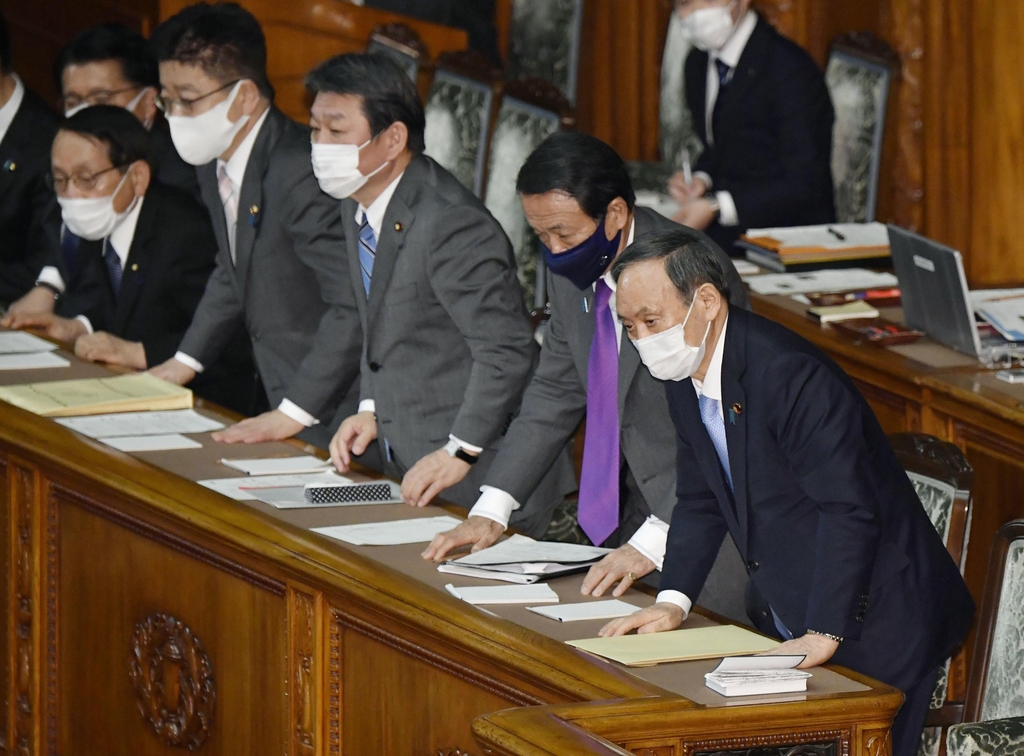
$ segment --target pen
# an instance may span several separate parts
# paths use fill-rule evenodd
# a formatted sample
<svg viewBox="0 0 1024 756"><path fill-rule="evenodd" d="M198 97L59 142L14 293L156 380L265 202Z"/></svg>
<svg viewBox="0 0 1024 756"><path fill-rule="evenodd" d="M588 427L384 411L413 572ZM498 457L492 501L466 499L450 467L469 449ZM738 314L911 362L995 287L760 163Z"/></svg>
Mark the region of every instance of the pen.
<svg viewBox="0 0 1024 756"><path fill-rule="evenodd" d="M846 236L838 231L831 227L827 227L827 231L841 241L846 241Z"/></svg>
<svg viewBox="0 0 1024 756"><path fill-rule="evenodd" d="M692 169L689 151L685 146L683 146L680 153L684 178L687 187L692 186Z"/></svg>

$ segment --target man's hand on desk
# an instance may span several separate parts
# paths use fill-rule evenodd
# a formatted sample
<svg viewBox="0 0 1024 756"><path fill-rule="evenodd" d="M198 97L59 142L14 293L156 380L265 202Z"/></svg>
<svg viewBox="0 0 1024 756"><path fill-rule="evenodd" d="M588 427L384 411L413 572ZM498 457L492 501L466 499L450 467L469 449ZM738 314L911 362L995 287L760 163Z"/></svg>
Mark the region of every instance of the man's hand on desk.
<svg viewBox="0 0 1024 756"><path fill-rule="evenodd" d="M802 655L806 657L803 662L798 665L799 670L822 665L827 662L834 654L839 646L838 642L822 635L808 633L801 637L787 641L762 655Z"/></svg>
<svg viewBox="0 0 1024 756"><path fill-rule="evenodd" d="M425 560L442 561L452 550L473 543L471 551L475 552L493 545L505 530L498 522L488 518L479 516L471 516L455 528L449 531L436 535L431 543L421 555Z"/></svg>
<svg viewBox="0 0 1024 756"><path fill-rule="evenodd" d="M35 286L30 291L10 305L7 310L8 315L21 314L35 314L39 313L50 314L54 312L56 297L51 289L41 286Z"/></svg>
<svg viewBox="0 0 1024 756"><path fill-rule="evenodd" d="M75 343L75 352L77 356L84 360L124 366L140 370L147 368L145 350L142 343L128 341L102 331L81 336Z"/></svg>
<svg viewBox="0 0 1024 756"><path fill-rule="evenodd" d="M623 635L635 629L640 634L668 631L676 629L684 621L684 614L682 608L675 604L667 602L661 602L645 608L631 615L611 621L599 631L599 637L607 637Z"/></svg>
<svg viewBox="0 0 1024 756"><path fill-rule="evenodd" d="M36 328L42 330L49 338L70 344L75 342L80 336L86 335L88 331L86 327L80 320L64 318L50 313L9 314L0 321L0 326L13 329Z"/></svg>
<svg viewBox="0 0 1024 756"><path fill-rule="evenodd" d="M283 440L293 437L304 429L303 425L280 411L275 409L264 413L253 418L248 418L225 429L212 434L213 440L227 444L240 443L251 444Z"/></svg>
<svg viewBox="0 0 1024 756"><path fill-rule="evenodd" d="M342 423L329 444L331 459L336 468L341 472L347 472L351 463L351 455L362 455L369 446L377 437L377 424L375 414L367 410L348 417Z"/></svg>
<svg viewBox="0 0 1024 756"><path fill-rule="evenodd" d="M708 228L715 219L716 213L712 205L707 199L700 198L684 203L679 212L672 218L676 222L694 229L703 231Z"/></svg>
<svg viewBox="0 0 1024 756"><path fill-rule="evenodd" d="M622 596L635 581L630 577L631 574L638 578L648 574L657 567L654 563L629 544L625 544L608 554L599 562L591 567L581 587L581 594L600 597L613 586L616 581L621 581L611 594L616 597Z"/></svg>
<svg viewBox="0 0 1024 756"><path fill-rule="evenodd" d="M406 503L412 506L423 507L444 490L460 482L469 472L471 468L470 464L450 455L442 448L423 457L406 473L402 481L401 494Z"/></svg>
<svg viewBox="0 0 1024 756"><path fill-rule="evenodd" d="M172 358L153 368L149 371L152 375L176 385L182 386L194 379L196 375L196 371L174 358Z"/></svg>
<svg viewBox="0 0 1024 756"><path fill-rule="evenodd" d="M668 191L670 195L675 201L681 205L703 196L707 191L707 185L703 179L699 177L693 177L691 184L686 183L685 176L683 171L678 171L670 177L668 184Z"/></svg>

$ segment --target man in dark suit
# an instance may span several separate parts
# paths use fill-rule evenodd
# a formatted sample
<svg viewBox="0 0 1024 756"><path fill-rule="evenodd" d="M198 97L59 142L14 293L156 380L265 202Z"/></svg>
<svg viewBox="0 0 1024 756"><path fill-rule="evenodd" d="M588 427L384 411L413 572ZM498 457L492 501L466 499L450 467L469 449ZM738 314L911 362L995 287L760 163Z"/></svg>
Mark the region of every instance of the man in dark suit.
<svg viewBox="0 0 1024 756"><path fill-rule="evenodd" d="M734 243L746 229L834 222L835 216L830 162L834 113L822 73L806 51L779 34L774 28L750 8L751 0L686 0L676 3L688 39L694 47L685 64L686 99L704 149L688 186L681 172L672 178L669 189L682 206L676 221L704 231L728 252L734 254Z"/></svg>
<svg viewBox="0 0 1024 756"><path fill-rule="evenodd" d="M364 334L360 412L345 420L331 444L332 457L340 469L347 469L351 452L361 453L378 440L385 473L401 481L405 501L422 507L438 495L467 508L472 504L513 414L518 410L537 353L518 282L512 248L502 229L478 199L423 152L424 110L412 82L392 60L380 55L352 54L329 59L310 74L306 84L316 95L312 110L314 168L323 189L339 200L351 277L350 286L358 304ZM574 487L571 464L565 455L550 462L535 495L561 495Z"/></svg>
<svg viewBox="0 0 1024 756"><path fill-rule="evenodd" d="M207 210L183 190L152 182L148 135L137 119L120 107L100 105L70 117L61 125L52 150L52 177L65 224L80 235L74 271L62 296L57 300L56 313L25 313L9 315L2 323L6 328L38 327L50 336L73 345L76 353L84 359L144 370L171 357L177 349L214 268L216 245ZM236 340L235 360L221 360L189 385L201 396L240 411L250 409L256 388L247 340Z"/></svg>
<svg viewBox="0 0 1024 756"><path fill-rule="evenodd" d="M612 259L636 238L679 226L649 209L637 206L624 161L612 148L594 137L577 132L560 132L548 138L528 158L519 173L517 187L527 219L540 238L548 266L551 317L545 332L539 366L527 389L520 413L510 426L501 450L485 480L482 494L464 524L436 538L423 556L440 560L454 548L469 544L478 550L494 543L509 523L534 537L543 537L561 500L542 500L520 507L587 414L578 520L587 541L617 549L592 569L583 584L584 593L601 595L619 580L615 595L621 595L633 581L661 567L676 485L674 435L662 384L651 377L614 315L614 284L608 272ZM702 605L730 616L742 616L745 574L734 547L727 542L712 581L714 587L702 594ZM744 287L729 258L722 252L720 261L729 274L731 300L737 307L750 308Z"/></svg>
<svg viewBox="0 0 1024 756"><path fill-rule="evenodd" d="M12 69L11 46L6 22L0 13L0 307L7 307L31 288L47 254L48 245L45 230L46 217L53 195L43 181L49 169L49 153L58 120L40 98L27 89Z"/></svg>
<svg viewBox="0 0 1024 756"><path fill-rule="evenodd" d="M162 378L184 385L220 356L233 330L245 325L262 382L273 409L215 434L218 441L254 443L302 434L305 440L326 447L337 420L356 409L361 338L359 318L353 297L337 203L321 192L311 169L309 132L272 106L273 90L266 76L266 43L257 19L236 4L197 4L186 8L162 24L154 33L162 88L162 101L175 145L182 158L199 167L199 184L214 226L219 249L216 268L176 355L152 371Z"/></svg>
<svg viewBox="0 0 1024 756"><path fill-rule="evenodd" d="M668 630L682 623L727 531L731 534L750 574L749 612L760 630L787 640L772 652L806 655L802 668L832 661L902 689L907 697L893 727L893 756L911 756L916 750L940 665L964 639L976 609L956 564L951 559L870 408L848 376L815 346L778 324L726 304L723 270L708 242L685 229L640 239L612 265L618 284L618 311L642 358L656 376L665 379L669 405L677 431L678 488L657 604L603 628L603 635Z"/></svg>

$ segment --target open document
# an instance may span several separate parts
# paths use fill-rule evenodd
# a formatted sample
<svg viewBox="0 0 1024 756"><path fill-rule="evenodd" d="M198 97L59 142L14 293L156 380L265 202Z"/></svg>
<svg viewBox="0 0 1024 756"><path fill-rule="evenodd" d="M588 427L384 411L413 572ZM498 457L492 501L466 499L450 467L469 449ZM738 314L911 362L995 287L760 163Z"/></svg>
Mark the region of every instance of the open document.
<svg viewBox="0 0 1024 756"><path fill-rule="evenodd" d="M455 528L462 521L454 517L444 516L414 518L410 519L337 526L312 528L314 532L355 545L399 545L430 542L437 534Z"/></svg>
<svg viewBox="0 0 1024 756"><path fill-rule="evenodd" d="M604 557L611 550L598 547L535 540L526 536L516 534L493 546L469 555L445 562L438 567L439 572L471 577L523 584L531 584L540 580L584 570Z"/></svg>
<svg viewBox="0 0 1024 756"><path fill-rule="evenodd" d="M751 695L770 695L806 691L807 681L812 675L796 668L806 657L802 655L775 655L771 656L742 656L723 659L716 669L705 675L706 687L727 697Z"/></svg>
<svg viewBox="0 0 1024 756"><path fill-rule="evenodd" d="M58 423L68 428L91 438L102 439L112 437L143 436L173 434L196 434L219 430L226 426L221 422L203 415L191 409L180 410L145 412L131 412L95 415L84 417L57 419Z"/></svg>

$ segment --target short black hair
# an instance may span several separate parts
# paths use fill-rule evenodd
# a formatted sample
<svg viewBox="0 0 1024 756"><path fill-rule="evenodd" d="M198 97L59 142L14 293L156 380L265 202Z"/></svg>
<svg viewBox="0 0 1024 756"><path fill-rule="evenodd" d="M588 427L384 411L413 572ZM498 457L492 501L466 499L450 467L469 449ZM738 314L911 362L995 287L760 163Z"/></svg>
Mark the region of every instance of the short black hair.
<svg viewBox="0 0 1024 756"><path fill-rule="evenodd" d="M391 59L380 53L351 53L336 56L318 65L306 78L306 87L312 95L322 92L358 96L362 99L362 110L369 123L371 133L375 137L396 122L404 123L408 131L407 148L416 155L424 151L425 113L418 92L407 74Z"/></svg>
<svg viewBox="0 0 1024 756"><path fill-rule="evenodd" d="M53 72L57 90L63 93L63 73L67 67L95 62L114 60L120 64L124 80L138 87L159 87L158 65L146 39L128 27L118 23L110 23L87 29L74 38L59 54L55 62Z"/></svg>
<svg viewBox="0 0 1024 756"><path fill-rule="evenodd" d="M517 192L524 195L537 195L560 190L575 199L584 213L595 220L603 217L609 204L620 196L631 211L635 205L635 195L625 163L612 147L595 137L575 131L555 132L543 141L526 160L519 172L516 185Z"/></svg>
<svg viewBox="0 0 1024 756"><path fill-rule="evenodd" d="M124 108L108 105L96 105L79 111L61 123L60 130L81 135L104 144L107 150L111 164L123 170L133 163L142 160L153 166L149 134L138 118Z"/></svg>
<svg viewBox="0 0 1024 756"><path fill-rule="evenodd" d="M1 10L0 12L0 73L6 74L11 71L12 56L10 36L8 26Z"/></svg>
<svg viewBox="0 0 1024 756"><path fill-rule="evenodd" d="M730 294L725 271L714 247L714 242L704 235L686 227L644 235L626 248L612 264L611 272L616 283L625 269L635 264L649 260L664 260L666 273L687 303L691 302L695 291L706 282L713 285L727 302Z"/></svg>
<svg viewBox="0 0 1024 756"><path fill-rule="evenodd" d="M152 37L152 44L158 62L172 61L199 67L207 74L225 85L234 79L248 79L254 82L262 94L272 101L275 93L266 74L267 58L266 40L260 24L252 14L235 3L218 3L214 5L201 2L185 8L158 26Z"/></svg>

